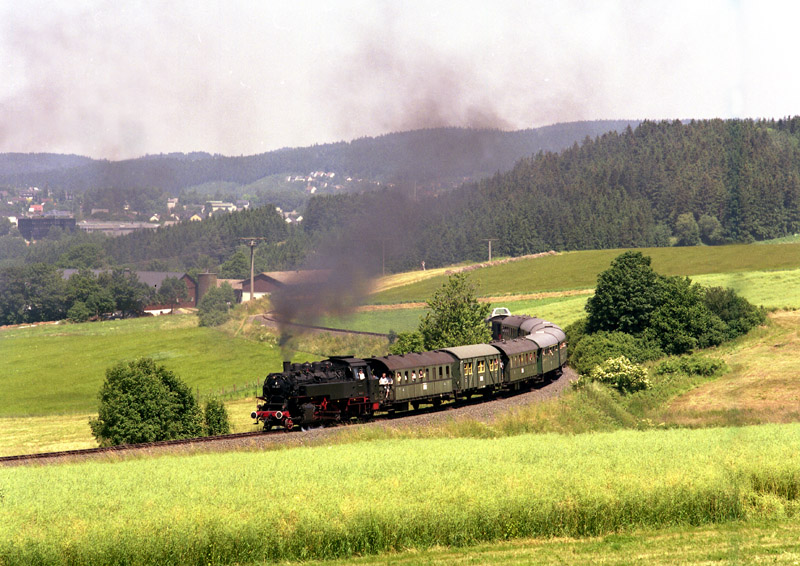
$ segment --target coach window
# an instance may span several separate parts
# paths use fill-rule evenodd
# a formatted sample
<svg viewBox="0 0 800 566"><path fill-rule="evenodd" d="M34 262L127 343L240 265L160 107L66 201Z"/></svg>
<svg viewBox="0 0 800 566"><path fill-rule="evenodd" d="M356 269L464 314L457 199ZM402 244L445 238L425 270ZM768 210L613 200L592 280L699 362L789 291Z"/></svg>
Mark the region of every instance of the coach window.
<svg viewBox="0 0 800 566"><path fill-rule="evenodd" d="M485 361L483 360L479 360L478 363L478 373L485 373Z"/></svg>

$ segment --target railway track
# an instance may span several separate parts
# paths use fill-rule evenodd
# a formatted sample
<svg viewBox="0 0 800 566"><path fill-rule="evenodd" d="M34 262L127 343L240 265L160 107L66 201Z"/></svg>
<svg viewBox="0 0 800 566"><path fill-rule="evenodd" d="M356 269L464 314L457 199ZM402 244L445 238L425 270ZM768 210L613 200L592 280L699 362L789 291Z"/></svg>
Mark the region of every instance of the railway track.
<svg viewBox="0 0 800 566"><path fill-rule="evenodd" d="M19 463L30 461L58 459L72 457L79 458L106 453L120 453L167 447L210 444L231 441L237 441L251 437L259 437L290 434L285 429L276 429L268 431L260 429L257 431L184 439L160 441L145 443L122 444L113 446L50 452L36 453L6 456L0 456L0 464ZM405 417L412 414L423 415L433 412L455 408L459 405L449 402L439 407L426 407L397 414L383 414L374 416L372 420L388 420ZM328 422L327 427L345 426L353 423L340 422L336 424ZM476 403L477 399L462 401L459 404L469 404ZM299 433L305 432L307 428L297 428L291 432ZM321 425L313 428L323 428Z"/></svg>
<svg viewBox="0 0 800 566"><path fill-rule="evenodd" d="M439 407L429 406L394 414L380 413L368 421L349 422L308 429L296 429L289 433L282 429L268 431L260 430L249 432L198 438L122 445L108 447L17 455L0 457L0 465L23 465L27 463L45 463L62 459L78 460L97 455L113 453L134 453L138 451L157 450L173 447L210 446L220 443L220 450L234 449L249 438L251 445L279 444L298 446L314 444L344 426L396 426L424 427L438 420L451 418L455 415L485 421L499 414L505 413L513 407L537 402L560 395L576 377L571 369L565 368L565 376L550 382L532 384L530 389L513 392L509 391L499 392L489 400L481 396L445 402Z"/></svg>

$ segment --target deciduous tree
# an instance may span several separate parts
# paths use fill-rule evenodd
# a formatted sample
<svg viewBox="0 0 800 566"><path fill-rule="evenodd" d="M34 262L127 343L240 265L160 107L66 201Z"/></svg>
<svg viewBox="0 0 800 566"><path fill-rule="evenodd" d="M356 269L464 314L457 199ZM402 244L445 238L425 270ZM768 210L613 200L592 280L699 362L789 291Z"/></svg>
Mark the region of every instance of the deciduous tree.
<svg viewBox="0 0 800 566"><path fill-rule="evenodd" d="M422 335L425 349L430 350L447 347L488 342L491 338L490 331L485 321L491 310L489 303L481 303L477 301L475 288L463 273L452 274L428 302L427 306L429 310L419 325L419 331Z"/></svg>
<svg viewBox="0 0 800 566"><path fill-rule="evenodd" d="M660 276L650 267L651 259L640 252L627 251L612 261L610 268L599 275L595 293L587 302L586 307L588 313L587 328L588 333L600 331L619 331L637 335L648 326L650 317L654 309L660 304L659 289L656 284Z"/></svg>
<svg viewBox="0 0 800 566"><path fill-rule="evenodd" d="M225 283L220 286L212 288L203 296L198 307L198 315L200 319L200 326L217 326L222 324L229 319L229 310L235 303L235 293L229 284Z"/></svg>

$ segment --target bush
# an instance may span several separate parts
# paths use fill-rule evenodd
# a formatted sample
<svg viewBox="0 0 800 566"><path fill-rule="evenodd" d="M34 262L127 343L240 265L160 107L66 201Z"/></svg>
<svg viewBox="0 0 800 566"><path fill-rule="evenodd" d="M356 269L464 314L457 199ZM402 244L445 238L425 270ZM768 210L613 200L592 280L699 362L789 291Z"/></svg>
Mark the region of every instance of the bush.
<svg viewBox="0 0 800 566"><path fill-rule="evenodd" d="M235 293L229 284L225 283L218 287L211 288L203 297L198 306L199 326L218 326L224 323L230 318L229 311L232 305L236 303Z"/></svg>
<svg viewBox="0 0 800 566"><path fill-rule="evenodd" d="M574 348L587 334L587 326L588 322L586 316L566 326L564 330L566 337L566 343L571 346L568 349L568 363L574 367L573 361L574 353Z"/></svg>
<svg viewBox="0 0 800 566"><path fill-rule="evenodd" d="M694 284L686 277L662 277L659 283L662 297L661 303L651 316L650 324L644 334L660 342L661 348L668 354L678 355L690 352L696 348L705 348L721 344L725 339L725 323L707 307L704 301L704 292L701 286Z"/></svg>
<svg viewBox="0 0 800 566"><path fill-rule="evenodd" d="M126 363L120 363L106 370L106 379L99 394L100 401L98 418L90 421L91 431L101 446L158 441L201 436L203 432L203 422L201 413L191 390L177 377L163 366L159 366L151 358L144 358Z"/></svg>
<svg viewBox="0 0 800 566"><path fill-rule="evenodd" d="M745 334L753 328L764 323L766 319L766 314L763 308L756 307L744 298L737 295L733 290L720 287L704 288L704 301L709 310L721 319L725 325L725 337L729 340Z"/></svg>
<svg viewBox="0 0 800 566"><path fill-rule="evenodd" d="M765 311L754 306L731 290L719 288L706 289L691 282L688 277L667 277L656 274L650 266L650 259L639 252L625 252L613 260L610 268L599 275L595 295L586 302L588 316L585 326L586 333L611 332L623 332L642 338L645 342L658 344L659 349L670 355L680 355L698 348L708 348L744 334L765 320Z"/></svg>
<svg viewBox="0 0 800 566"><path fill-rule="evenodd" d="M584 375L588 374L597 366L612 358L623 356L637 363L657 359L664 355L656 343L621 332L598 332L594 334L583 335L574 346L570 348L570 365L580 374Z"/></svg>
<svg viewBox="0 0 800 566"><path fill-rule="evenodd" d="M594 367L588 377L588 381L593 381L605 384L615 388L622 393L630 393L646 389L650 386L647 369L640 365L633 363L625 356L609 359L602 364Z"/></svg>
<svg viewBox="0 0 800 566"><path fill-rule="evenodd" d="M392 354L398 355L412 352L421 352L425 351L423 335L418 331L411 331L409 332L402 332L396 335L396 340L390 346L388 351Z"/></svg>
<svg viewBox="0 0 800 566"><path fill-rule="evenodd" d="M206 434L209 436L229 434L231 430L227 411L223 402L215 398L207 400L204 409L204 417Z"/></svg>
<svg viewBox="0 0 800 566"><path fill-rule="evenodd" d="M77 323L84 322L88 320L91 315L89 308L81 301L76 301L70 308L67 313L67 317L69 321Z"/></svg>
<svg viewBox="0 0 800 566"><path fill-rule="evenodd" d="M654 372L658 375L671 375L680 373L691 376L703 376L708 377L717 374L726 368L726 363L722 360L698 355L694 354L689 356L673 357L667 359L661 362L654 368Z"/></svg>

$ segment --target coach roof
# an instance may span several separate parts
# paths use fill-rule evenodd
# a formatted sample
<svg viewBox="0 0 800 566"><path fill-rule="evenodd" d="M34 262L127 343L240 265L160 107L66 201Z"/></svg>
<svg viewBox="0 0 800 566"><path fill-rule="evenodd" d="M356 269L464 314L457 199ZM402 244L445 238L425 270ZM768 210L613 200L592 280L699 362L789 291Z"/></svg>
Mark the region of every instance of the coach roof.
<svg viewBox="0 0 800 566"><path fill-rule="evenodd" d="M511 340L494 342L492 345L503 352L508 356L516 354L525 353L538 350L537 344L522 337Z"/></svg>
<svg viewBox="0 0 800 566"><path fill-rule="evenodd" d="M466 359L487 356L495 356L499 354L499 351L493 346L486 344L474 344L440 349L439 352L447 352L459 359Z"/></svg>
<svg viewBox="0 0 800 566"><path fill-rule="evenodd" d="M453 355L437 351L435 352L411 353L400 355L391 355L383 357L371 358L367 361L382 363L388 370L395 371L410 368L434 366L454 363Z"/></svg>

